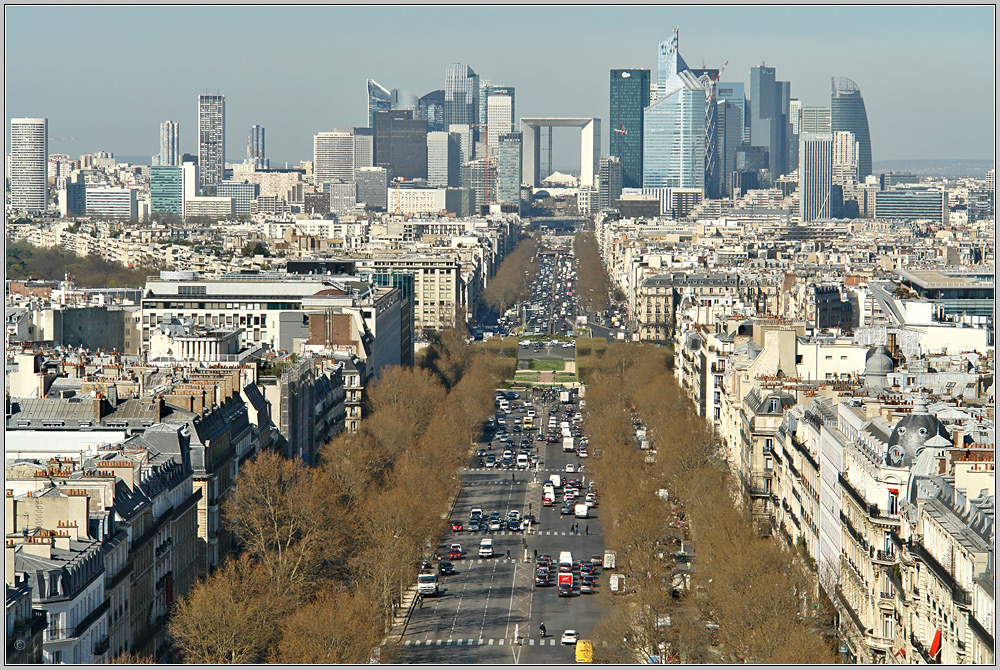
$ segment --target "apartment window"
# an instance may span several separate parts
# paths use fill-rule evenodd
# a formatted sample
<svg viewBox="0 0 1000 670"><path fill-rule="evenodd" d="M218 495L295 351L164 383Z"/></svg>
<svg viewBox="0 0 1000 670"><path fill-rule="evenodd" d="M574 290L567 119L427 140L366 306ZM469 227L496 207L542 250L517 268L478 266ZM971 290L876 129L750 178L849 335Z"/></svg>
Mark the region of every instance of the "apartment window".
<svg viewBox="0 0 1000 670"><path fill-rule="evenodd" d="M888 489L889 495L888 506L888 510L890 514L899 514L898 497L898 489L890 488Z"/></svg>
<svg viewBox="0 0 1000 670"><path fill-rule="evenodd" d="M773 469L773 459L771 458L765 458L765 470L768 471L772 471Z"/></svg>
<svg viewBox="0 0 1000 670"><path fill-rule="evenodd" d="M774 450L773 449L773 439L771 438L766 438L765 441L765 450L769 452Z"/></svg>
<svg viewBox="0 0 1000 670"><path fill-rule="evenodd" d="M893 620L891 614L883 614L882 623L882 636L885 638L893 638Z"/></svg>

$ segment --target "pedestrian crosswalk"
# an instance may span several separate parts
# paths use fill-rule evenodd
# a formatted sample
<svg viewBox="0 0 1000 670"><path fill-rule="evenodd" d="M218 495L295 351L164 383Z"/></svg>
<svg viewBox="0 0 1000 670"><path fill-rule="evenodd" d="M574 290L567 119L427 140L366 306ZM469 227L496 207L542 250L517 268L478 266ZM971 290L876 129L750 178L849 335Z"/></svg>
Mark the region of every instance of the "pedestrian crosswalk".
<svg viewBox="0 0 1000 670"><path fill-rule="evenodd" d="M406 640L403 646L477 646L481 645L492 646L497 646L510 645L514 644L513 640L509 640L504 638L493 638L489 639L479 638L473 638L467 639L462 638L458 639L444 639ZM555 638L547 639L525 638L521 638L521 646L556 646L557 642Z"/></svg>
<svg viewBox="0 0 1000 670"><path fill-rule="evenodd" d="M520 531L495 531L488 533L482 533L481 535L488 537L517 536L522 536L525 534ZM577 535L581 533L573 533L566 531L544 531L535 529L529 534L536 535L550 535L554 536ZM478 535L481 533L471 533L468 535Z"/></svg>

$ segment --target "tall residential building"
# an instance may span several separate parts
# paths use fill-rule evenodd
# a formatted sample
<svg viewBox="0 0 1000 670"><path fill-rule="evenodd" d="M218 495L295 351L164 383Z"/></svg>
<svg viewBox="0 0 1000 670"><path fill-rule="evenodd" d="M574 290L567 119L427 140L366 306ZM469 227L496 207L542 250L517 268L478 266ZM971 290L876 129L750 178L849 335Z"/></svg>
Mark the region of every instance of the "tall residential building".
<svg viewBox="0 0 1000 670"><path fill-rule="evenodd" d="M151 206L151 212L167 212L183 217L184 196L183 185L183 170L181 166L161 165L150 167L149 183Z"/></svg>
<svg viewBox="0 0 1000 670"><path fill-rule="evenodd" d="M504 133L498 137L497 162L497 181L495 201L501 204L520 206L523 162L523 134L519 132Z"/></svg>
<svg viewBox="0 0 1000 670"><path fill-rule="evenodd" d="M136 189L127 188L101 187L103 188L89 188L86 192L86 209L88 216L117 220L137 221L138 207Z"/></svg>
<svg viewBox="0 0 1000 670"><path fill-rule="evenodd" d="M650 103L650 71L646 69L616 69L610 71L610 155L619 158L622 174L622 187L638 188L642 186L643 164L643 139L644 121L643 112Z"/></svg>
<svg viewBox="0 0 1000 670"><path fill-rule="evenodd" d="M833 172L833 183L845 187L853 187L859 185L858 172L860 145L852 133L842 131L832 134L833 142L832 158Z"/></svg>
<svg viewBox="0 0 1000 670"><path fill-rule="evenodd" d="M11 118L10 184L11 206L18 211L45 211L48 207L47 154L47 118Z"/></svg>
<svg viewBox="0 0 1000 670"><path fill-rule="evenodd" d="M225 95L200 95L198 112L199 122L199 164L200 184L202 195L214 195L215 187L224 178L225 155Z"/></svg>
<svg viewBox="0 0 1000 670"><path fill-rule="evenodd" d="M260 125L253 125L248 129L247 144L247 161L258 169L265 169L269 166L266 159L265 142L265 128Z"/></svg>
<svg viewBox="0 0 1000 670"><path fill-rule="evenodd" d="M410 179L427 178L427 140L426 121L413 118L413 112L409 110L378 111L375 120L375 165L387 169L390 181L397 178Z"/></svg>
<svg viewBox="0 0 1000 670"><path fill-rule="evenodd" d="M799 214L801 222L830 218L833 159L833 139L829 133L801 133L799 155L799 195L800 199Z"/></svg>
<svg viewBox="0 0 1000 670"><path fill-rule="evenodd" d="M868 175L872 174L872 154L869 127L864 101L860 90L855 82L848 78L839 76L834 76L831 81L831 124L832 132L848 131L854 134L859 144L859 180L863 181Z"/></svg>
<svg viewBox="0 0 1000 670"><path fill-rule="evenodd" d="M678 52L678 34L676 29L673 36L659 45L659 90L657 100L644 111L643 150L643 188L705 188L707 135L706 114L709 102L706 88L688 68Z"/></svg>
<svg viewBox="0 0 1000 670"><path fill-rule="evenodd" d="M455 63L451 68L447 69L445 74L444 103L444 123L447 127L453 124L467 124L473 128L473 142L477 139L479 119L479 77L467 64Z"/></svg>
<svg viewBox="0 0 1000 670"><path fill-rule="evenodd" d="M498 147L498 139L501 135L513 132L515 120L515 87L491 87L486 103L486 123L487 143L491 151Z"/></svg>
<svg viewBox="0 0 1000 670"><path fill-rule="evenodd" d="M831 110L827 107L802 107L799 111L799 119L798 123L799 133L832 133L831 118Z"/></svg>
<svg viewBox="0 0 1000 670"><path fill-rule="evenodd" d="M183 162L181 166L182 173L183 195L184 206L182 212L182 216L187 216L187 212L186 203L199 195L199 190L198 185L200 181L198 164L191 162Z"/></svg>
<svg viewBox="0 0 1000 670"><path fill-rule="evenodd" d="M789 121L790 83L775 80L775 68L762 65L750 69L750 145L768 149L769 165L772 180L789 172L788 160L790 153L791 125Z"/></svg>
<svg viewBox="0 0 1000 670"><path fill-rule="evenodd" d="M314 185L318 186L336 179L349 182L354 180L355 158L355 138L352 132L348 130L339 130L330 132L319 132L314 137L313 172Z"/></svg>
<svg viewBox="0 0 1000 670"><path fill-rule="evenodd" d="M387 89L371 79L367 79L368 105L368 110L369 128L374 128L374 123L375 115L378 111L391 109L391 92Z"/></svg>
<svg viewBox="0 0 1000 670"><path fill-rule="evenodd" d="M179 124L169 120L160 124L160 142L159 165L166 166L176 166L180 165L181 154L180 149Z"/></svg>
<svg viewBox="0 0 1000 670"><path fill-rule="evenodd" d="M599 181L597 199L598 210L606 210L614 207L614 203L621 197L623 185L623 168L621 160L616 156L605 156L600 158L599 165Z"/></svg>
<svg viewBox="0 0 1000 670"><path fill-rule="evenodd" d="M418 103L419 118L423 119L427 122L428 132L437 132L445 130L444 117L444 89L439 89L426 94L420 97Z"/></svg>
<svg viewBox="0 0 1000 670"><path fill-rule="evenodd" d="M427 178L428 186L449 187L458 187L460 182L461 151L459 145L460 137L457 133L437 132L428 132L427 137Z"/></svg>
<svg viewBox="0 0 1000 670"><path fill-rule="evenodd" d="M740 82L718 82L716 86L717 110L717 143L719 182L722 197L732 197L736 167L736 151L744 142L746 127L745 121L747 108L744 84Z"/></svg>

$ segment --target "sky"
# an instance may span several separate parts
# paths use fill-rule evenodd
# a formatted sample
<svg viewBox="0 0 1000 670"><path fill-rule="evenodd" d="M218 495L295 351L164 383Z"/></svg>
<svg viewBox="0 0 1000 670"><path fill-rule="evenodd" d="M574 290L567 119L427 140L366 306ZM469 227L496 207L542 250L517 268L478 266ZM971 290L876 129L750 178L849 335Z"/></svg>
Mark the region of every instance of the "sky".
<svg viewBox="0 0 1000 670"><path fill-rule="evenodd" d="M873 159L981 159L996 156L996 36L995 7L854 6L844 7L771 6L625 7L573 6L374 6L57 7L5 6L5 151L9 151L9 118L48 117L50 152L74 155L104 150L121 155L150 155L159 152L159 123L168 119L180 123L182 152L197 153L197 95L219 92L226 96L226 158L233 162L245 159L247 129L254 123L266 126L267 155L274 167L312 159L312 135L339 127L367 126L367 78L420 95L444 87L444 73L455 61L469 64L484 80L516 87L516 117L595 117L603 119L602 149L608 148L609 69L648 67L655 78L657 45L679 27L679 51L690 67L726 67L722 80L749 83L749 67L763 63L776 68L777 79L791 82L791 94L806 106L829 106L831 76L851 77L862 90L870 125ZM555 165L576 167L580 140L571 129L555 131Z"/></svg>

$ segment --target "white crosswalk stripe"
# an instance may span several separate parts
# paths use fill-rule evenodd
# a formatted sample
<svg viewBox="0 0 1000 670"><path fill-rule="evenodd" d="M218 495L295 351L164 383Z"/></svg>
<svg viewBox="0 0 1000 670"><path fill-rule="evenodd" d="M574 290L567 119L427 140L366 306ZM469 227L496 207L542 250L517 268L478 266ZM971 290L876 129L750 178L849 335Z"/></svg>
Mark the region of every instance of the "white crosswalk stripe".
<svg viewBox="0 0 1000 670"><path fill-rule="evenodd" d="M494 639L490 639L488 642L488 645L493 645L494 643Z"/></svg>

